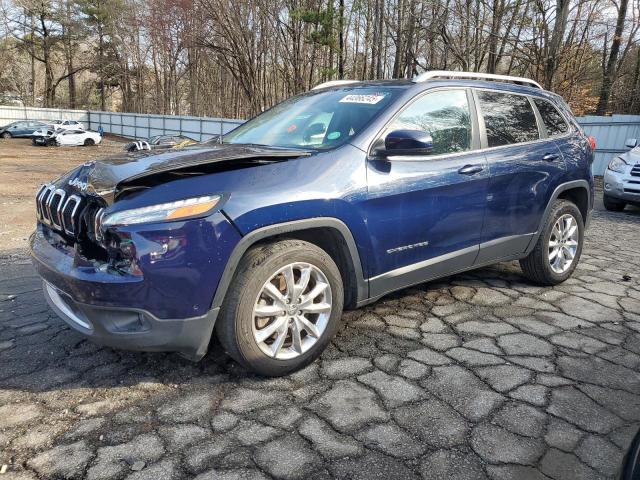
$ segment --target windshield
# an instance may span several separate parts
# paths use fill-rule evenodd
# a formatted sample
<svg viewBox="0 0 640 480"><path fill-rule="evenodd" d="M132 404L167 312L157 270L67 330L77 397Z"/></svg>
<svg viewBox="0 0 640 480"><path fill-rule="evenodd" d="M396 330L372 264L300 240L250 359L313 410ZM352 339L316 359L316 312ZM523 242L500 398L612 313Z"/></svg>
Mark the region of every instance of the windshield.
<svg viewBox="0 0 640 480"><path fill-rule="evenodd" d="M288 99L242 125L223 137L223 143L240 144L256 144L281 147L328 149L337 147L349 141L356 135L377 115L387 107L400 92L399 87L387 87L372 86L368 87L349 87L320 91L313 91Z"/></svg>

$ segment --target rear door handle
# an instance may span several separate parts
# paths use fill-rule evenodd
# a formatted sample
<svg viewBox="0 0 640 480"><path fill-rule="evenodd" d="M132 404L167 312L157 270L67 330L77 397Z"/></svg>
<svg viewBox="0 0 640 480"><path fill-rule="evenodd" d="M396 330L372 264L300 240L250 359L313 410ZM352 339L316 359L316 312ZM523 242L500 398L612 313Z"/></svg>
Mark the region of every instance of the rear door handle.
<svg viewBox="0 0 640 480"><path fill-rule="evenodd" d="M543 160L546 161L553 161L557 159L558 158L558 154L548 153L543 156Z"/></svg>
<svg viewBox="0 0 640 480"><path fill-rule="evenodd" d="M484 169L481 165L466 165L464 166L458 170L458 173L466 175L473 175L480 172Z"/></svg>

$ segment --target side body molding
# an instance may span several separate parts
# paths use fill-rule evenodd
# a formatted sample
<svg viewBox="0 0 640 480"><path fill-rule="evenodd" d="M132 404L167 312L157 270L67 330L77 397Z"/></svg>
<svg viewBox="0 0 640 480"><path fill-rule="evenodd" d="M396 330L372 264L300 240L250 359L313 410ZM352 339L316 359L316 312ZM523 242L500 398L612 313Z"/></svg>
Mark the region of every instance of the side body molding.
<svg viewBox="0 0 640 480"><path fill-rule="evenodd" d="M356 298L358 305L367 300L369 295L368 286L368 281L364 279L363 269L359 254L354 238L346 224L336 218L328 217L318 217L270 225L251 231L241 239L232 252L219 283L213 300L212 309L219 308L222 304L238 265L243 255L251 246L264 239L298 231L320 228L331 228L337 230L342 237L349 251L356 278L357 294Z"/></svg>
<svg viewBox="0 0 640 480"><path fill-rule="evenodd" d="M591 194L590 186L588 181L583 179L566 182L558 185L551 195L540 221L538 229L532 236L528 246L523 256L523 257L529 254L534 248L541 233L549 214L554 201L558 199L562 192L577 188L584 188L587 194L588 199L588 211L590 212L593 207L593 198ZM584 218L585 227L589 218Z"/></svg>

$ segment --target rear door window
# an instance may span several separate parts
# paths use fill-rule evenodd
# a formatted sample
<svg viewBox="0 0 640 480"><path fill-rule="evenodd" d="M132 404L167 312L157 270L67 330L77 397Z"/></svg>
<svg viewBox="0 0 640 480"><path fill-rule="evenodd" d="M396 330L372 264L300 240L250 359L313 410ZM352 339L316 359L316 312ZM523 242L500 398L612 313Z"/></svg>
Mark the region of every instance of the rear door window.
<svg viewBox="0 0 640 480"><path fill-rule="evenodd" d="M560 135L567 132L569 128L564 118L558 110L549 102L535 97L533 100L539 112L549 137Z"/></svg>
<svg viewBox="0 0 640 480"><path fill-rule="evenodd" d="M539 139L539 133L535 114L527 96L498 92L478 90L477 95L481 113L485 124L488 147L495 147L532 141Z"/></svg>

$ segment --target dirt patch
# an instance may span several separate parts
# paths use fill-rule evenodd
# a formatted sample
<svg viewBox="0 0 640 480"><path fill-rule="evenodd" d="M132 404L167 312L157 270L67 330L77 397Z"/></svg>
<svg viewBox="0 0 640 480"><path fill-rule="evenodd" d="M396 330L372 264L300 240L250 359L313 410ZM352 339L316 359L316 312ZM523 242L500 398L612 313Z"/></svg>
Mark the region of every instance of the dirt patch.
<svg viewBox="0 0 640 480"><path fill-rule="evenodd" d="M35 212L34 195L41 184L54 179L86 161L107 156L121 152L123 147L123 139L106 138L100 145L91 147L39 147L33 146L30 139L16 139L0 140L0 252L4 253L24 251L27 246L27 240L35 225Z"/></svg>

